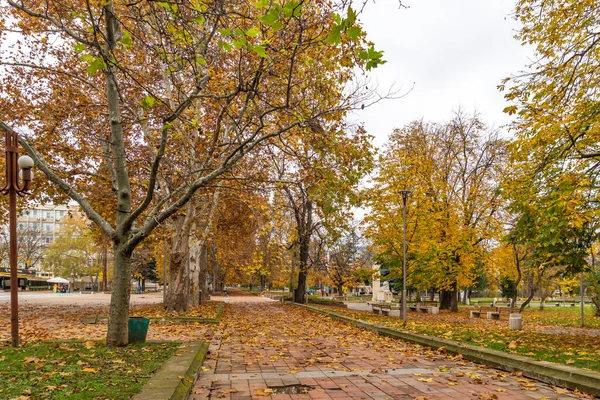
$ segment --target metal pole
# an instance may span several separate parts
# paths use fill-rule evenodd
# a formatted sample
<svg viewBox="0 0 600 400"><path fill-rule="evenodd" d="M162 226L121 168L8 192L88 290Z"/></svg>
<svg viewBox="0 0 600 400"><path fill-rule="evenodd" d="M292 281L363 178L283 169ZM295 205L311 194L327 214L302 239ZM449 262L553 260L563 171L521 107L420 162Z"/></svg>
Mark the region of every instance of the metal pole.
<svg viewBox="0 0 600 400"><path fill-rule="evenodd" d="M0 189L0 193L9 195L9 255L10 277L11 301L11 342L14 347L19 346L18 307L18 277L17 273L18 263L17 230L16 198L17 194L22 196L28 193L31 180L31 169L34 165L34 161L28 156L23 156L18 159L18 134L4 124L0 122L0 126L5 132L6 183L4 187ZM19 186L19 168L21 168L22 173L23 187Z"/></svg>
<svg viewBox="0 0 600 400"><path fill-rule="evenodd" d="M403 270L402 307L402 311L403 325L405 326L407 321L406 314L406 298L407 294L406 287L406 231L407 221L406 215L407 203L407 199L411 191L405 190L401 191L403 202Z"/></svg>
<svg viewBox="0 0 600 400"><path fill-rule="evenodd" d="M402 309L403 325L406 325L406 197L404 197L403 200L404 205L403 210L403 281L402 302Z"/></svg>
<svg viewBox="0 0 600 400"><path fill-rule="evenodd" d="M167 240L165 237L164 242L164 250L163 277L163 303L167 302L166 301L166 296L167 276Z"/></svg>
<svg viewBox="0 0 600 400"><path fill-rule="evenodd" d="M581 327L584 328L584 281L584 274L582 270L581 274L580 287L581 307Z"/></svg>
<svg viewBox="0 0 600 400"><path fill-rule="evenodd" d="M17 222L16 211L16 191L13 185L9 190L9 246L10 279L11 295L11 336L12 346L15 347L19 346L18 304L18 278L17 274L18 260L17 261L18 255L16 229ZM12 169L12 160L7 159L7 166L5 167Z"/></svg>

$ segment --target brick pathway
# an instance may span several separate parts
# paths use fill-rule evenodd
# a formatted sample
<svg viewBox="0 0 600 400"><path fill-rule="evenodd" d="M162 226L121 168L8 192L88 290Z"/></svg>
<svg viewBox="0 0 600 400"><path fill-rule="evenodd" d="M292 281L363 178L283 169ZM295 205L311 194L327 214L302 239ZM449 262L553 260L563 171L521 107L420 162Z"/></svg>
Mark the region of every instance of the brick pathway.
<svg viewBox="0 0 600 400"><path fill-rule="evenodd" d="M418 346L380 336L302 309L278 303L233 303L228 305L221 323L212 340L209 354L190 397L191 400L210 399L401 399L541 399L576 398L572 393L559 394L548 385L475 364ZM306 385L309 390L303 394L288 394L279 393L284 386Z"/></svg>

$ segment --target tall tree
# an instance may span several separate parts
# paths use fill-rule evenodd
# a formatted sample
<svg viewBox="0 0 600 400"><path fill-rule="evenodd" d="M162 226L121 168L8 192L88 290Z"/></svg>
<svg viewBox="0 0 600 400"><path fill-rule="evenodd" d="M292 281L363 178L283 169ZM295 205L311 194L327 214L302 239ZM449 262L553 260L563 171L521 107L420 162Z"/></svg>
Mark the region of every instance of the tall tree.
<svg viewBox="0 0 600 400"><path fill-rule="evenodd" d="M339 294L343 293L343 286L355 281L358 276L354 275L369 263L369 256L364 239L357 233L356 228L352 227L346 230L338 240L330 246L329 259L327 266L327 273L332 282L336 285Z"/></svg>
<svg viewBox="0 0 600 400"><path fill-rule="evenodd" d="M441 307L457 311L457 294L459 289L471 287L476 279L477 267L482 257L482 246L485 240L494 236L498 225L495 214L499 205L499 197L496 189L500 178L505 156L505 143L497 137L497 133L482 123L476 115L468 116L459 111L450 122L443 124L433 124L417 121L393 132L387 148L380 161L380 170L373 189L369 189L372 212L366 217L369 224L367 232L373 241L380 260L392 268L392 276L401 276L398 270L402 264L402 201L400 190L408 189L412 191L408 205L408 284L419 289L433 288L441 291Z"/></svg>
<svg viewBox="0 0 600 400"><path fill-rule="evenodd" d="M74 274L81 276L89 276L93 283L95 278L100 272L100 266L101 248L94 242L94 235L91 229L87 225L85 219L80 215L75 213L64 219L57 238L50 244L44 253L42 265L48 270L57 275L68 277Z"/></svg>
<svg viewBox="0 0 600 400"><path fill-rule="evenodd" d="M346 90L358 67L370 69L383 62L381 54L368 43L352 9L315 0L297 1L219 1L141 2L101 1L9 0L0 7L0 25L4 27L2 46L3 79L0 83L0 111L8 124L22 128L20 142L53 186L45 188L49 195L67 197L78 203L86 215L113 241L114 278L107 336L108 346L126 345L132 251L156 228L184 208L197 191L219 177L248 154L273 143L278 136L312 135L304 128L324 118L342 118L344 112L363 104L362 89ZM11 130L3 121L1 128Z"/></svg>

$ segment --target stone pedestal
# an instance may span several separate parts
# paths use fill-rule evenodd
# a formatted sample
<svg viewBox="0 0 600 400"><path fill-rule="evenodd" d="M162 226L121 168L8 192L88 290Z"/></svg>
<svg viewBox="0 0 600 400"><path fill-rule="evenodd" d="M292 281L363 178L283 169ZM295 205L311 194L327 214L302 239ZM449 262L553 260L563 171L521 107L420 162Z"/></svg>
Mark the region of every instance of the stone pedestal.
<svg viewBox="0 0 600 400"><path fill-rule="evenodd" d="M509 315L509 329L512 330L521 330L522 328L522 318L521 314L518 314L514 313Z"/></svg>
<svg viewBox="0 0 600 400"><path fill-rule="evenodd" d="M379 265L375 264L373 264L373 286L372 301L380 301L379 296L380 290L381 284L380 286L379 269L380 269Z"/></svg>

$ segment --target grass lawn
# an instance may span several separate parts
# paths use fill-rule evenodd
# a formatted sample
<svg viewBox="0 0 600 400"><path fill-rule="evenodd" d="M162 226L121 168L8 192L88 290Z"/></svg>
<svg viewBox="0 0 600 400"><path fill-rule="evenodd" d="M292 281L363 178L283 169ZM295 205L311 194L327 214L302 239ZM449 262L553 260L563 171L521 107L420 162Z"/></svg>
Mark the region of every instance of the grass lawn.
<svg viewBox="0 0 600 400"><path fill-rule="evenodd" d="M360 311L323 306L317 306L333 312L371 323L388 326L393 328L455 341L531 357L535 359L544 360L596 371L600 371L600 332L583 331L574 328L579 327L578 313L581 309L574 307L563 307L547 308L543 311L536 309L526 309L523 314L523 331L509 331L507 320L495 321L482 318L474 319L469 317L469 308L461 307L458 314L444 311L437 315L408 312L407 317L407 326L403 327L401 318L378 315L368 311ZM593 317L592 307L586 307L586 326L600 328L600 317Z"/></svg>
<svg viewBox="0 0 600 400"><path fill-rule="evenodd" d="M60 341L62 342L32 342L15 349L7 343L0 343L0 399L105 399L128 399L140 390L142 386L167 359L176 352L179 343L148 343L131 345L124 348L107 348L100 342Z"/></svg>

